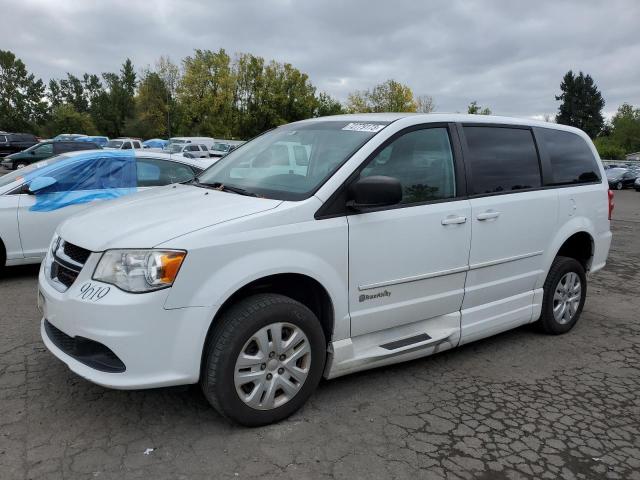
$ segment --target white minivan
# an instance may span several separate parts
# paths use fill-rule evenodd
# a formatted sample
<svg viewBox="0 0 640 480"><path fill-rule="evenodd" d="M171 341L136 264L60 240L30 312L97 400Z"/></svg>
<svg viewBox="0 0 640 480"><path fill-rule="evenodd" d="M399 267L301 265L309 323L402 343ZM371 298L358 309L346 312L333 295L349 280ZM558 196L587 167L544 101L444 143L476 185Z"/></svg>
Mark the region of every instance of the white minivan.
<svg viewBox="0 0 640 480"><path fill-rule="evenodd" d="M105 203L62 223L53 239L39 276L42 339L49 350L78 375L103 386L122 389L148 388L199 382L209 402L222 414L244 425L263 425L286 418L306 401L322 379L425 356L535 321L549 334L567 333L577 322L586 299L587 275L604 267L611 241L610 216L613 205L599 157L589 138L580 130L564 126L509 118L471 115L373 114L317 118L275 128L230 153L189 183L168 186Z"/></svg>

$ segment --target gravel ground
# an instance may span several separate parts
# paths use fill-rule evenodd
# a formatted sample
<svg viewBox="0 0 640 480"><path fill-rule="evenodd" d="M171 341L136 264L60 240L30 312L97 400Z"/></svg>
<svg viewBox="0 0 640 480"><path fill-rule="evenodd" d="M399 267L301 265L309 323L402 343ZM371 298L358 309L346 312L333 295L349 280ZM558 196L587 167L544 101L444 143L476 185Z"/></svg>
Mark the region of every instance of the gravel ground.
<svg viewBox="0 0 640 480"><path fill-rule="evenodd" d="M0 281L0 479L97 479L338 478L351 479L430 478L439 479L597 478L640 479L640 252L640 193L625 191L617 194L613 245L607 269L592 277L583 317L574 330L565 336L550 337L528 326L428 358L324 382L305 408L281 424L249 430L229 424L210 409L197 387L125 392L103 389L77 377L46 351L39 337L39 320L35 299L37 268L12 268Z"/></svg>

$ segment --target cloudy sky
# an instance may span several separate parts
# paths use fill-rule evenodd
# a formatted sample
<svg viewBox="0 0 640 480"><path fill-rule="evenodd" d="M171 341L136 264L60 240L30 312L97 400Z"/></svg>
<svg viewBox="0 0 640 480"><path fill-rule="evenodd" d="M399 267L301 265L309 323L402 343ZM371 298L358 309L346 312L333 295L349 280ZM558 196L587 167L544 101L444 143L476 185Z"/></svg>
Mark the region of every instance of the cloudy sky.
<svg viewBox="0 0 640 480"><path fill-rule="evenodd" d="M315 86L344 101L350 91L369 88L391 77L409 85L416 95L433 95L439 112L465 111L472 99L499 114L526 117L539 117L557 112L556 96L563 73L570 69L592 74L606 101L605 111L609 116L624 101L640 106L640 0L497 0L493 1L431 0L226 0L125 0L0 0L0 48L14 51L35 74L46 80L72 73L116 71L127 56L138 68L154 64L159 55L167 55L177 62L195 49L226 49L229 53L246 52L289 63L308 73Z"/></svg>

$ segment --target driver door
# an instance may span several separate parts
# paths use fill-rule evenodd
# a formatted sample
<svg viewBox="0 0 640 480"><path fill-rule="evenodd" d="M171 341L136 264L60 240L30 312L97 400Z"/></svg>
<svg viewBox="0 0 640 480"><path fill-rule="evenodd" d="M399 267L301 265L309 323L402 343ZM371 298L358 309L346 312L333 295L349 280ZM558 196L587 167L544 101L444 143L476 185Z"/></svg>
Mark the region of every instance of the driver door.
<svg viewBox="0 0 640 480"><path fill-rule="evenodd" d="M458 168L454 157L449 127L445 125L413 127L399 134L372 158L360 172L360 176L386 176L398 179L402 185L403 197L400 204L356 213L348 216L349 234L349 306L351 317L351 337L375 333L380 343L393 340L411 330L419 330L427 342L448 340L453 347L458 343L460 324L460 314L468 265L471 237L470 219L471 211L470 202L465 198Z"/></svg>

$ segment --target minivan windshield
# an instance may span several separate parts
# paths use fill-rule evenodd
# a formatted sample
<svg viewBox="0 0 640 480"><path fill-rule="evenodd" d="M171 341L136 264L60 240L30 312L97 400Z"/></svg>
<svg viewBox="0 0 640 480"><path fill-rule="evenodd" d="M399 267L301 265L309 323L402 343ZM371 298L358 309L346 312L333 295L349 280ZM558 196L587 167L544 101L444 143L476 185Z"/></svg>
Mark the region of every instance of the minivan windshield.
<svg viewBox="0 0 640 480"><path fill-rule="evenodd" d="M124 142L120 140L111 140L107 143L106 147L109 148L120 148L123 144Z"/></svg>
<svg viewBox="0 0 640 480"><path fill-rule="evenodd" d="M354 122L331 120L289 124L272 130L235 149L202 173L195 182L204 186L225 187L239 189L261 197L284 200L301 200L309 197L343 164L361 147L377 133L386 126L388 122Z"/></svg>

